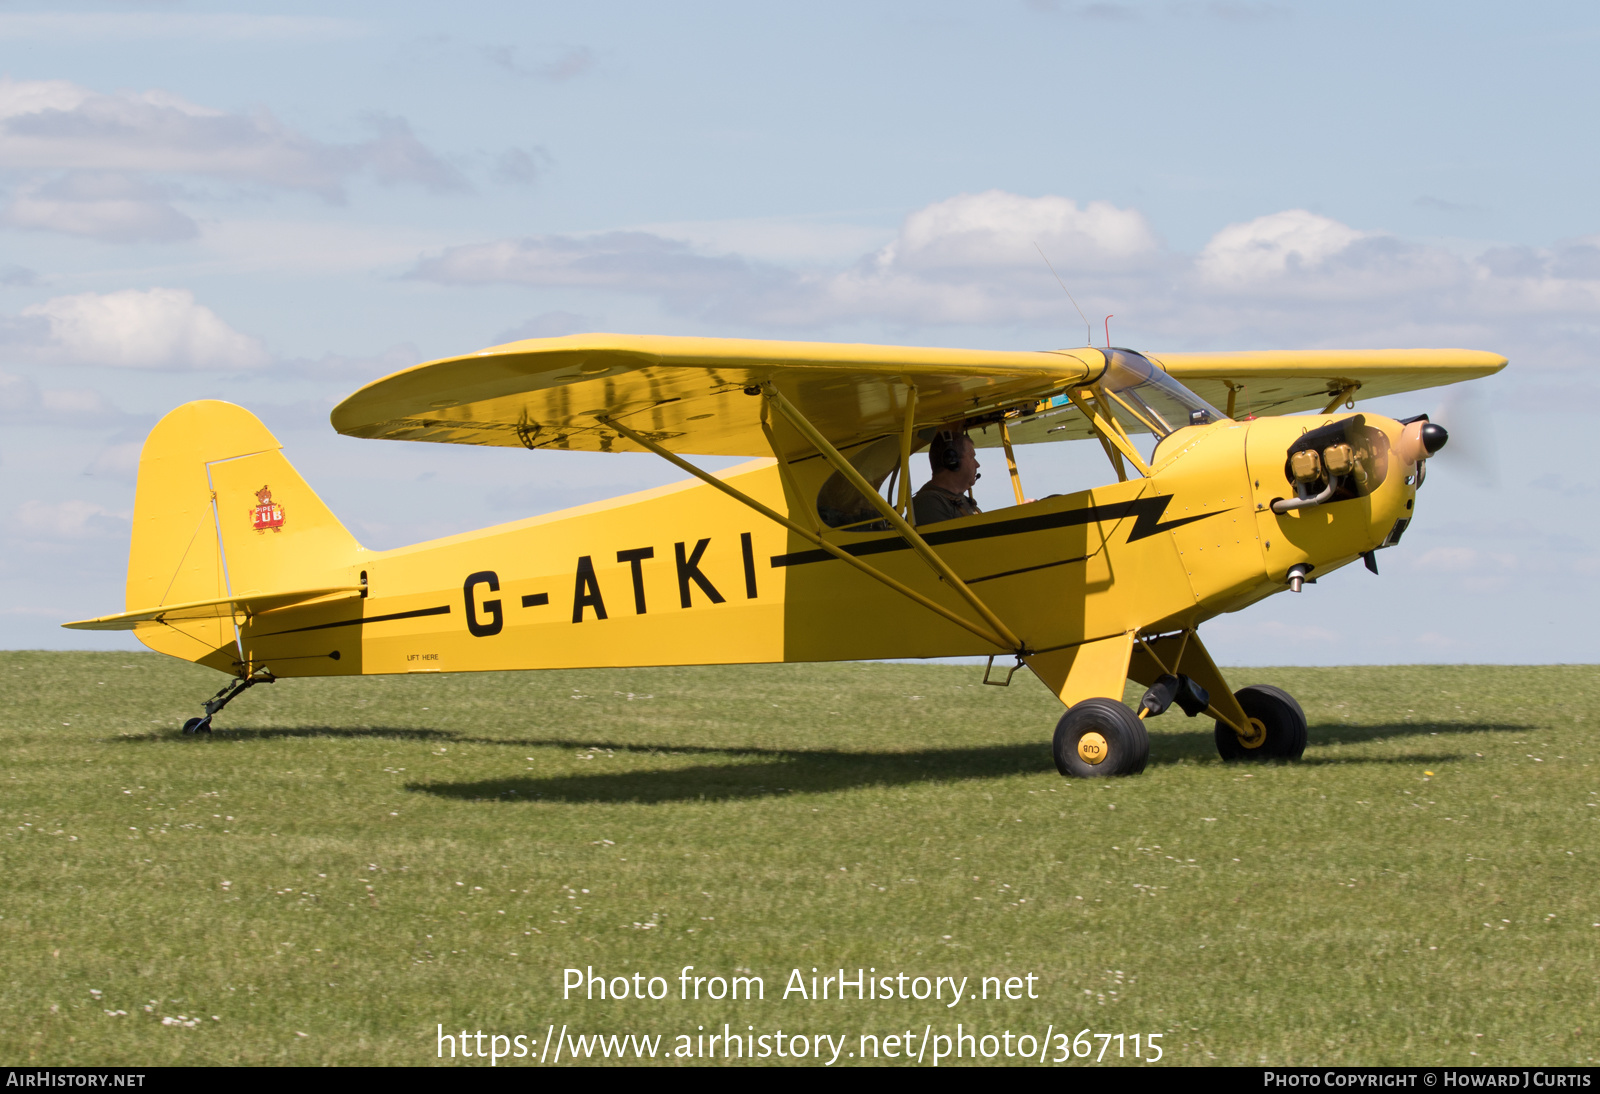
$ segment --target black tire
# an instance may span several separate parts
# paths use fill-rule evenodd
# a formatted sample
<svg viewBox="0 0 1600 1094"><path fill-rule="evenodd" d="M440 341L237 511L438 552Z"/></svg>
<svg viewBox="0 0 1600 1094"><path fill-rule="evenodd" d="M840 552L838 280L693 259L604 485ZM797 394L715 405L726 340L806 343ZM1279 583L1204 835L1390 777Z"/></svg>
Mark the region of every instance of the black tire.
<svg viewBox="0 0 1600 1094"><path fill-rule="evenodd" d="M1149 753L1149 738L1142 721L1121 702L1107 698L1090 698L1073 705L1059 720L1053 739L1053 753L1058 771L1065 777L1105 777L1136 774L1145 768ZM1098 742L1083 740L1091 733L1098 734L1104 741L1104 758L1097 763L1090 762L1090 757L1101 748Z"/></svg>
<svg viewBox="0 0 1600 1094"><path fill-rule="evenodd" d="M1224 761L1253 760L1296 760L1301 758L1307 743L1307 722L1303 710L1293 697L1281 689L1266 685L1252 685L1239 690L1234 695L1249 717L1261 722L1266 731L1266 741L1258 748L1246 748L1231 727L1221 722L1216 722L1215 739L1218 751Z"/></svg>
<svg viewBox="0 0 1600 1094"><path fill-rule="evenodd" d="M191 718L184 723L182 729L183 734L188 735L211 732L210 718L207 716Z"/></svg>

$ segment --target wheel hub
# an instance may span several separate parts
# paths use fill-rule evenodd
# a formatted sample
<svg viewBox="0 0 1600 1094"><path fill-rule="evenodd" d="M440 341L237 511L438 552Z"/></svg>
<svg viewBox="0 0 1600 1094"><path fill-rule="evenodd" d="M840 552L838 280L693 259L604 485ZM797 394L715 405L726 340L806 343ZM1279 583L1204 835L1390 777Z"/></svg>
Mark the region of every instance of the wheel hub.
<svg viewBox="0 0 1600 1094"><path fill-rule="evenodd" d="M1256 749L1265 744L1267 737L1266 727L1261 719L1251 717L1247 720L1251 732L1249 736L1238 735L1239 743L1247 749Z"/></svg>
<svg viewBox="0 0 1600 1094"><path fill-rule="evenodd" d="M1094 731L1089 731L1079 738L1077 745L1077 753L1080 759L1091 765L1098 765L1106 759L1109 753L1108 741L1101 733Z"/></svg>

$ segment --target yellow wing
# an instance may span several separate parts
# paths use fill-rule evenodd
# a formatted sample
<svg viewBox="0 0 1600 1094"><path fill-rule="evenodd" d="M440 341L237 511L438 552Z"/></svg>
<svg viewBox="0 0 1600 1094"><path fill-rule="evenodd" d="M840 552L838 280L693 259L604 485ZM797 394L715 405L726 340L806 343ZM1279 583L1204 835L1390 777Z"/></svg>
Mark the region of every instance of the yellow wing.
<svg viewBox="0 0 1600 1094"><path fill-rule="evenodd" d="M1205 400L1237 417L1268 415L1323 409L1340 393L1360 401L1488 376L1504 368L1508 359L1493 353L1459 349L1387 349L1383 350L1334 350L1148 354L1149 358Z"/></svg>
<svg viewBox="0 0 1600 1094"><path fill-rule="evenodd" d="M1505 357L1485 352L1455 349L1417 349L1409 350L1334 350L1210 353L1166 353L1145 355L1172 377L1232 418L1324 410L1331 404L1390 395L1482 377L1498 371L1507 364ZM1009 436L1014 445L1094 437L1093 428L1063 393L1008 418ZM991 423L974 429L972 434L978 447L992 447L1001 444L999 429ZM1136 423L1126 423L1132 432L1143 431Z"/></svg>
<svg viewBox="0 0 1600 1094"><path fill-rule="evenodd" d="M917 388L917 421L933 423L1024 404L1096 376L1105 366L1099 350L999 351L731 339L589 334L516 342L468 355L425 363L371 383L344 400L332 413L333 426L342 434L363 437L597 451L641 450L597 419L610 416L676 453L768 457L773 451L760 425L762 401L745 393L770 380L837 446L902 429L909 384ZM786 431L796 454L809 448Z"/></svg>
<svg viewBox="0 0 1600 1094"><path fill-rule="evenodd" d="M770 380L838 447L902 429L909 385L917 388L916 421L925 426L963 418L990 421L974 435L980 447L998 443L997 411L1011 411L1013 441L1025 443L1092 436L1092 430L1061 393L1065 387L1097 381L1106 364L1099 349L1000 351L759 340L589 334L522 341L415 366L369 384L343 401L331 414L337 432L358 437L596 451L640 450L601 419L612 418L681 454L764 456L773 452L760 423L763 401L747 397ZM1489 375L1507 364L1503 356L1466 349L1153 353L1149 358L1207 401L1235 417L1322 409L1337 397L1367 399ZM778 433L791 456L810 448L783 428Z"/></svg>

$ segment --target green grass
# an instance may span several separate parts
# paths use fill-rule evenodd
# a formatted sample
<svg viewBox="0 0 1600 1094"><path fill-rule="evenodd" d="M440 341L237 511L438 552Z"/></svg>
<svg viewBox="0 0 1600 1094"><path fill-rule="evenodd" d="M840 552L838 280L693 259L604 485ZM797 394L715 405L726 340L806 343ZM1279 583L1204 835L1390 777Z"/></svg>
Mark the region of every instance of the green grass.
<svg viewBox="0 0 1600 1094"><path fill-rule="evenodd" d="M979 668L895 664L557 672L282 682L250 691L223 714L212 739L181 739L176 729L223 678L152 654L0 653L0 757L0 1061L17 1064L431 1063L437 1027L544 1037L545 1031L676 1033L722 1029L846 1034L934 1031L1163 1033L1167 1063L1568 1064L1594 1062L1600 1023L1600 862L1600 687L1593 667L1431 667L1235 670L1233 683L1276 682L1299 697L1311 721L1311 745L1298 765L1225 766L1214 757L1210 724L1171 713L1152 722L1152 764L1139 778L1069 782L1055 774L1046 744L1060 707L1030 678L1005 690L978 686ZM791 968L971 977L1036 974L1036 1001L782 1001ZM562 969L591 966L610 975L663 975L677 994L679 969L765 976L765 1003L562 1000Z"/></svg>

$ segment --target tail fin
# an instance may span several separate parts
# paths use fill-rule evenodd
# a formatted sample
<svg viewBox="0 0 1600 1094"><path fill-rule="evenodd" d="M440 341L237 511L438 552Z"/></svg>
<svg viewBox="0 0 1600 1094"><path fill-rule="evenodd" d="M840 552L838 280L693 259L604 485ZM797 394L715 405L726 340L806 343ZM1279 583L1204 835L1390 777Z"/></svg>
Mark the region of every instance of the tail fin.
<svg viewBox="0 0 1600 1094"><path fill-rule="evenodd" d="M207 400L188 403L168 413L149 434L140 457L125 603L129 612L185 603L231 600L313 588L356 585L362 548L281 454L281 445L254 415L231 403ZM232 672L236 658L233 613L229 609L212 618L138 626L135 635L151 649Z"/></svg>

